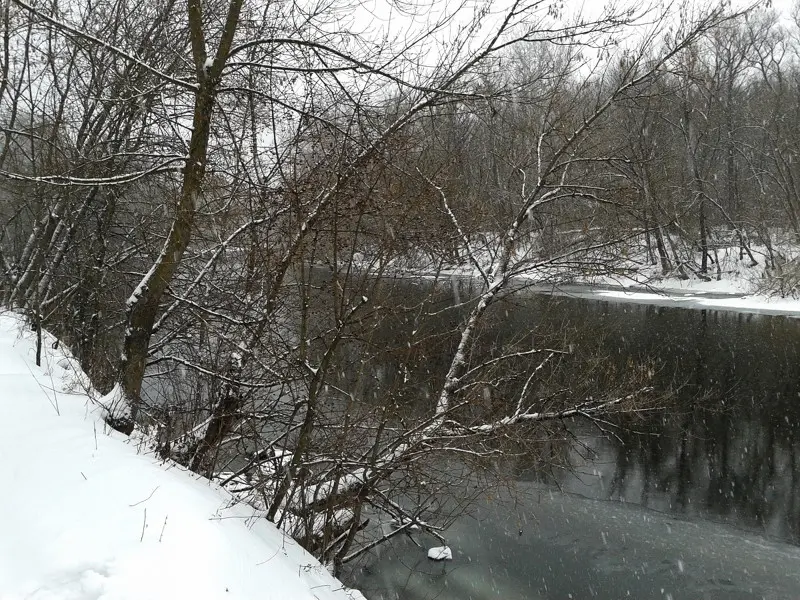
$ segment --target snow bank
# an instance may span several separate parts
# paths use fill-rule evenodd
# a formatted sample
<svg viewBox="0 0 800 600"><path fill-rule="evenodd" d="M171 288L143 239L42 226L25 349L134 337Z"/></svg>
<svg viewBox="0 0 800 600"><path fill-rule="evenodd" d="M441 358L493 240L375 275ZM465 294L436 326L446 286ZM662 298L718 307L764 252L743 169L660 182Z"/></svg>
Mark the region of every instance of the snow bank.
<svg viewBox="0 0 800 600"><path fill-rule="evenodd" d="M780 297L777 291L770 292L767 274L775 272L766 270L768 252L765 246L751 244L751 250L758 261L758 265L751 265L748 255L741 257L738 245L718 247L714 255L720 261L710 265L707 278L682 279L676 276L662 277L660 264L650 264L644 248L633 246L627 248L625 260L604 255L602 248L597 256L589 255L587 264L594 260L603 263L613 258L617 274L595 274L577 269L570 270L559 264L531 266L525 263L525 256L536 254L523 245L518 250L516 260L521 261L514 267L514 277L535 286L541 286L540 291L570 290L564 294L582 297L602 297L616 301L719 310L800 317L800 298ZM451 278L455 282L462 278L480 279L481 273L466 257L463 248L460 262L444 263L427 258L421 252L413 253L403 261L397 260L380 266L397 275L419 277L425 279ZM492 267L495 254L491 248L499 242L494 234L484 233L477 237L485 241L473 248L475 258L485 273ZM783 261L800 263L800 248L793 244L782 244L779 253ZM366 255L357 255L356 262L368 269L375 266ZM580 286L584 287L583 291L573 289Z"/></svg>
<svg viewBox="0 0 800 600"><path fill-rule="evenodd" d="M599 290L593 293L598 297L636 303L648 303L669 306L679 306L687 308L703 308L741 312L794 316L800 316L800 300L791 298L779 298L754 295L731 296L727 297L717 296L705 296L703 292L691 293L677 293L674 289L660 288L659 290L650 292L623 290Z"/></svg>
<svg viewBox="0 0 800 600"><path fill-rule="evenodd" d="M253 518L252 510L231 504L231 497L220 488L175 466L138 453L126 439L104 427L99 408L82 389L73 389L81 374L65 351L52 349L53 339L45 335L45 355L42 368L35 365L34 342L15 315L0 315L0 482L0 600L172 600L183 598L194 600L229 599L331 600L355 598L313 558L264 519Z"/></svg>

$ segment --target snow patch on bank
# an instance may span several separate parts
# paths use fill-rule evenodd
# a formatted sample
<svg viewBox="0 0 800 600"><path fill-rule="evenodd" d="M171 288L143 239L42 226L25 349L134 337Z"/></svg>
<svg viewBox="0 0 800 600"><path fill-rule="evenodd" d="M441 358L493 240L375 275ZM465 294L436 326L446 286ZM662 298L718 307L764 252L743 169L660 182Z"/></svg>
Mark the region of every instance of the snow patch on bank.
<svg viewBox="0 0 800 600"><path fill-rule="evenodd" d="M589 285L615 289L597 289L592 294L602 297L631 302L746 312L800 316L800 298L782 297L776 293L770 293L767 275L776 276L765 268L768 254L766 248L752 244L751 249L759 264L753 266L747 256L740 256L739 247L728 247L719 249L716 254L719 264L710 265L707 279L695 276L685 279L673 276L662 276L657 265L631 261L622 269L626 275L589 278L581 281ZM798 248L786 247L783 253L787 260L793 260L798 254Z"/></svg>
<svg viewBox="0 0 800 600"><path fill-rule="evenodd" d="M701 308L754 313L800 316L800 297L800 289L780 289L780 270L766 268L771 256L779 256L784 269L790 269L800 261L800 248L795 244L785 243L771 253L764 245L751 244L750 248L758 264L754 265L747 254L740 252L738 245L718 247L713 253L715 258L709 265L707 274L701 277L696 273L697 265L685 265L686 278L677 277L675 272L664 276L659 264L651 264L644 251L633 247L626 249L625 257L597 255L599 265L613 265L613 273L594 273L557 264L527 264L526 256L536 254L523 248L518 251L512 271L516 280L527 282L540 291L552 291L558 294L605 298L619 301L691 308ZM451 279L455 288L459 279L481 280L481 273L491 269L497 254L491 250L498 241L489 234L481 234L485 244L476 246L474 256L481 268L477 268L463 256L456 262L434 261L419 253L382 267L397 275L430 279ZM365 256L357 255L355 261L368 269L372 264ZM592 256L581 258L591 265Z"/></svg>
<svg viewBox="0 0 800 600"><path fill-rule="evenodd" d="M56 339L44 334L42 367L35 366L35 340L18 316L0 314L0 513L4 516L0 539L0 600L174 600L179 597L195 600L239 599L351 600L362 596L352 595L316 560L264 519L255 518L252 509L233 503L231 496L219 487L174 465L138 453L126 438L105 428L100 405L93 401L85 379L66 350L56 347Z"/></svg>
<svg viewBox="0 0 800 600"><path fill-rule="evenodd" d="M705 297L701 294L686 294L678 295L667 289L650 292L623 290L598 290L591 293L599 297L638 303L648 303L669 306L681 306L687 308L703 308L767 314L780 314L791 316L800 317L800 300L787 298L778 298L758 296Z"/></svg>

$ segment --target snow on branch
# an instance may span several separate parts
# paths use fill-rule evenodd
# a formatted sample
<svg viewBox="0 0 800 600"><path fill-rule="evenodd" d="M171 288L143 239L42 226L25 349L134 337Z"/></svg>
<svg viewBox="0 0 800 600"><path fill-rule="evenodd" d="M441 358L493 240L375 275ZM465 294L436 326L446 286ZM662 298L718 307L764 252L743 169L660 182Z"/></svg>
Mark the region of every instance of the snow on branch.
<svg viewBox="0 0 800 600"><path fill-rule="evenodd" d="M548 353L547 361L553 356L558 354L567 355L569 351L546 348L537 348L529 350L517 352L504 355L483 361L482 363L466 371L459 379L464 380L476 373L498 363L517 358L526 357L537 354Z"/></svg>
<svg viewBox="0 0 800 600"><path fill-rule="evenodd" d="M33 182L59 186L97 186L104 187L127 184L150 175L168 172L177 172L182 169L174 164L183 162L187 159L183 156L172 158L151 168L138 171L111 176L92 178L76 177L65 175L56 175L34 176L23 175L3 170L0 170L0 176L12 180Z"/></svg>
<svg viewBox="0 0 800 600"><path fill-rule="evenodd" d="M486 434L518 424L550 420L564 419L577 416L582 416L591 420L596 415L605 414L619 408L622 404L634 400L643 394L651 392L653 388L648 386L626 395L602 402L588 401L559 411L530 412L530 408L524 411L518 410L513 414L490 423L468 426L453 420L445 421L445 433L451 433L455 435L474 434Z"/></svg>
<svg viewBox="0 0 800 600"><path fill-rule="evenodd" d="M99 45L105 48L120 57L130 62L140 66L161 79L187 89L194 91L198 89L197 85L182 79L171 76L153 67L147 63L137 58L131 54L101 39L64 22L56 19L44 13L23 0L10 0L15 4L34 15L40 18L57 29L77 37Z"/></svg>
<svg viewBox="0 0 800 600"><path fill-rule="evenodd" d="M418 167L416 170L427 183L437 191L442 201L444 209L454 226L467 251L468 256L473 265L479 273L487 286L489 285L489 280L486 273L472 248L468 237L463 230L456 216L453 212L450 206L446 195L441 187L437 185L429 178L423 174Z"/></svg>
<svg viewBox="0 0 800 600"><path fill-rule="evenodd" d="M251 228L265 223L268 219L266 218L252 219L232 232L225 240L220 243L215 251L185 291L170 304L154 325L152 329L153 333L157 332L163 325L164 321L168 318L181 302L188 298L193 291L202 281L209 272L211 268L237 237Z"/></svg>

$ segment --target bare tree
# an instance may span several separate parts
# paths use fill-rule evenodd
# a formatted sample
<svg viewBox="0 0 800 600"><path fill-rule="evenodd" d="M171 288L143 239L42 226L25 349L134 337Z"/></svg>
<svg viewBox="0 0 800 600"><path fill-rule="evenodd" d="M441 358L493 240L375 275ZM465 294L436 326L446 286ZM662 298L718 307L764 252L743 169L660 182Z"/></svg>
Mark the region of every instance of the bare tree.
<svg viewBox="0 0 800 600"><path fill-rule="evenodd" d="M606 147L611 109L646 92L651 81L710 28L735 16L718 7L679 22L673 36L661 35L672 11L607 11L568 23L541 2L514 2L500 14L451 12L392 46L350 30L331 7L217 1L105 2L66 8L11 0L4 19L18 23L6 42L2 117L6 127L4 220L21 232L4 264L4 302L32 310L40 320L46 309L95 360L110 347L120 358L99 369L114 387L104 400L113 428L151 433L163 454L222 482L336 568L359 557L381 540L365 538L369 512L393 516L399 527L387 538L418 526L440 535L430 518L457 484L469 500L469 486L455 482L451 470L477 466L520 444L533 425L631 410L650 395L646 374L635 369L602 394L592 393L593 377L582 387L557 385L559 370L581 353L522 334L501 348L482 335L523 275L558 281L575 268L610 267L608 249L642 233L580 226L585 222L608 224L627 210L611 167L620 155ZM473 269L472 289L443 301L438 276L430 293L408 296L388 277L425 254L454 254ZM642 17L651 21L619 62L614 39ZM503 59L519 66L530 55L542 61L514 77L502 77ZM15 73L9 56L19 51L24 67ZM592 69L583 53L603 49ZM28 188L46 204L24 202ZM525 124L518 133L507 131L504 121ZM444 512L450 516L463 505L452 500ZM449 325L443 333L431 325L441 318ZM50 48L40 56L28 56L34 46ZM40 91L48 100L47 111L34 97Z"/></svg>

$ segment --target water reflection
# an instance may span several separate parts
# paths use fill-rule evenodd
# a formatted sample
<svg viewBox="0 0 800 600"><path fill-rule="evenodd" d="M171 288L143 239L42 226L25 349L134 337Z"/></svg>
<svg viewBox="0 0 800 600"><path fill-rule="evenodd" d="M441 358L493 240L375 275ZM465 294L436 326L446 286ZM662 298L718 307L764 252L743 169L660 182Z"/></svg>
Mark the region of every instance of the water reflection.
<svg viewBox="0 0 800 600"><path fill-rule="evenodd" d="M484 350L521 339L526 331L540 340L552 335L603 358L592 363L580 362L560 372L561 383L583 379L598 387L640 362L654 365L652 385L675 393L667 408L607 425L603 434L594 426L576 421L552 424L545 441L538 444L538 452L506 461L520 485L514 500L502 504L488 497L478 503L474 517L459 520L447 533L456 553L452 566L428 563L422 550L407 541L383 549L369 569L357 575L355 582L373 599L595 598L793 598L800 587L800 576L795 576L800 551L777 540L800 543L800 441L797 430L800 423L800 320L782 317L660 307L564 297L528 296L497 306ZM385 365L372 385L390 387L400 371L419 383L419 397L431 394L440 383L441 366L435 358L420 365L404 359ZM446 357L450 321L438 342ZM545 468L567 463L574 469Z"/></svg>
<svg viewBox="0 0 800 600"><path fill-rule="evenodd" d="M509 471L519 483L518 495L503 507L487 496L475 508L475 518L460 519L447 533L457 553L452 565L428 564L424 551L407 540L382 548L370 570L357 574L356 581L373 598L569 598L673 597L690 598L792 598L800 584L792 574L800 553L763 535L800 544L800 447L797 430L800 419L800 319L528 294L498 302L486 323L477 357L532 344L574 347L577 360L565 361L543 381L540 393L580 383L579 394L598 394L639 364L653 370L650 384L673 395L665 408L603 425L604 433L591 424L574 421L537 425L526 453L498 462L495 468ZM453 308L452 281L432 287L392 280L371 293L384 304L399 307L373 331L369 344L354 344L342 353L340 383L377 403L387 398L409 409L429 410L456 342L455 327L463 313ZM468 282L457 282L460 300L470 295ZM565 493L551 493L555 482ZM517 385L511 372L508 385Z"/></svg>
<svg viewBox="0 0 800 600"><path fill-rule="evenodd" d="M511 460L517 479L543 481L592 498L618 500L664 511L720 520L799 544L800 532L800 319L700 309L689 309L524 293L499 302L488 317L476 356L495 356L500 348L529 348L533 344L572 347L583 356L559 365L541 391L580 386L578 394L598 394L638 365L647 364L654 370L651 385L672 395L665 408L609 425L604 432L582 422L552 423L530 446L528 455ZM432 284L388 279L371 293L399 307L378 325L368 344L354 345L341 354L341 385L377 402L387 398L401 405L425 411L440 387L457 339L456 326L464 311L452 309L454 298L465 299L473 292L468 281L445 281ZM509 373L509 390L520 383ZM482 401L490 404L494 397L487 393ZM509 365L522 371L531 365ZM568 462L575 470L559 468Z"/></svg>
<svg viewBox="0 0 800 600"><path fill-rule="evenodd" d="M583 442L593 450L591 460L578 459L577 475L566 473L558 481L567 489L592 497L636 503L654 509L723 520L795 542L800 541L800 465L798 460L800 412L798 394L800 322L782 317L570 300L560 303L573 324L581 324L587 332L596 324L603 328L610 360L656 358L661 367L656 377L660 386L676 385L677 403L663 412L638 421L629 419L611 436L597 436L583 424L575 424Z"/></svg>

